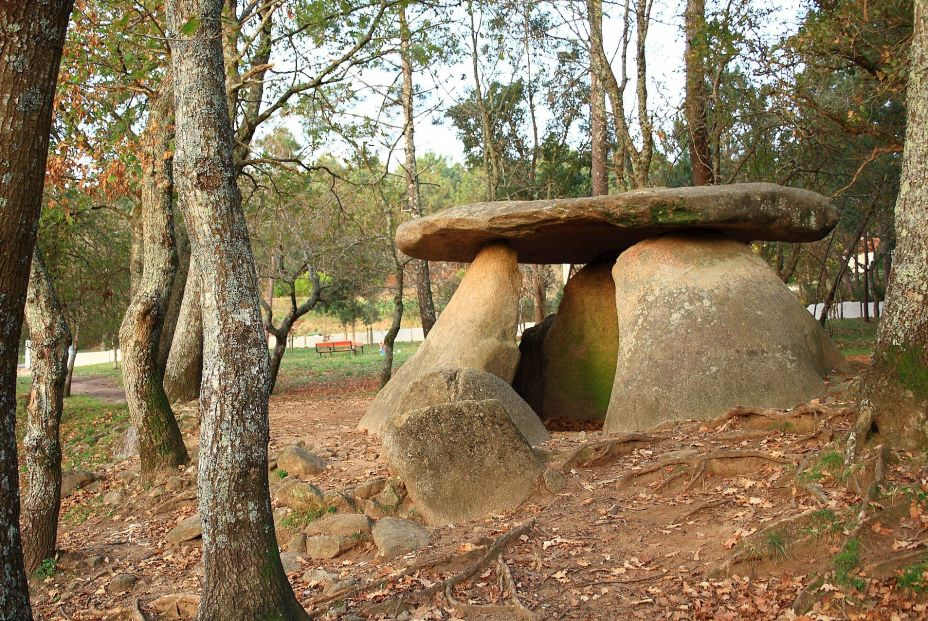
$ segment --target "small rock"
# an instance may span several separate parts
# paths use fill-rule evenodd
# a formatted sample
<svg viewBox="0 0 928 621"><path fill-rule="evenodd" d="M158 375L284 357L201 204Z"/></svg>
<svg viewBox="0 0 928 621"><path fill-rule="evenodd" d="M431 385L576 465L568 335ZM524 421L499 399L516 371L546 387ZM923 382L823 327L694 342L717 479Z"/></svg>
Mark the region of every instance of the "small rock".
<svg viewBox="0 0 928 621"><path fill-rule="evenodd" d="M403 555L424 547L430 542L430 532L417 523L407 520L395 518L385 518L377 522L372 531L374 540L381 554L387 558Z"/></svg>
<svg viewBox="0 0 928 621"><path fill-rule="evenodd" d="M176 544L202 537L202 526L199 514L197 513L183 520L166 535L166 539L169 543Z"/></svg>
<svg viewBox="0 0 928 621"><path fill-rule="evenodd" d="M103 503L108 506L118 506L123 503L124 497L121 491L118 490L114 490L109 492L103 496Z"/></svg>
<svg viewBox="0 0 928 621"><path fill-rule="evenodd" d="M334 558L344 551L351 548L355 542L346 537L331 535L314 535L306 538L305 543L306 553L311 559L322 560Z"/></svg>
<svg viewBox="0 0 928 621"><path fill-rule="evenodd" d="M290 574L298 572L302 566L303 557L297 553L285 552L280 554L281 561L286 574Z"/></svg>
<svg viewBox="0 0 928 621"><path fill-rule="evenodd" d="M329 535L345 537L351 537L361 535L369 535L371 531L371 524L369 518L362 514L329 514L311 522L303 531L309 535Z"/></svg>
<svg viewBox="0 0 928 621"><path fill-rule="evenodd" d="M357 586L359 583L358 579L351 578L343 580L335 581L324 587L323 591L323 595L334 593Z"/></svg>
<svg viewBox="0 0 928 621"><path fill-rule="evenodd" d="M315 568L306 571L302 577L302 581L306 583L311 587L316 586L321 586L325 589L334 583L338 579L337 575L320 568Z"/></svg>
<svg viewBox="0 0 928 621"><path fill-rule="evenodd" d="M316 486L298 481L294 480L284 484L275 492L274 500L280 505L286 506L298 511L306 511L322 509L325 505L323 492Z"/></svg>
<svg viewBox="0 0 928 621"><path fill-rule="evenodd" d="M384 507L396 510L402 503L405 493L405 489L393 481L388 481L385 485L382 491L372 499Z"/></svg>
<svg viewBox="0 0 928 621"><path fill-rule="evenodd" d="M291 538L286 545L286 552L302 553L306 553L306 543L307 539L306 535L302 533L298 533Z"/></svg>
<svg viewBox="0 0 928 621"><path fill-rule="evenodd" d="M325 468L326 464L325 460L304 448L299 446L292 446L283 450L279 455L277 461L278 468L285 471L289 474L295 476L303 476L315 474L322 472Z"/></svg>
<svg viewBox="0 0 928 621"><path fill-rule="evenodd" d="M66 471L62 473L61 491L62 498L69 496L78 490L85 487L97 479L96 475L92 472L81 470L75 470L71 471Z"/></svg>
<svg viewBox="0 0 928 621"><path fill-rule="evenodd" d="M354 492L354 496L359 499L368 499L378 494L382 491L387 480L383 477L375 477L357 486Z"/></svg>
<svg viewBox="0 0 928 621"><path fill-rule="evenodd" d="M341 490L336 491L331 490L324 493L323 501L325 506L334 508L338 511L349 513L354 513L357 509L357 503L354 497L345 491Z"/></svg>
<svg viewBox="0 0 928 621"><path fill-rule="evenodd" d="M138 581L138 578L132 574L125 573L115 575L109 582L106 588L109 593L114 594L121 594L130 591Z"/></svg>
<svg viewBox="0 0 928 621"><path fill-rule="evenodd" d="M175 475L168 478L165 483L165 490L170 491L178 491L184 488L185 484L184 480L180 477Z"/></svg>
<svg viewBox="0 0 928 621"><path fill-rule="evenodd" d="M549 492L556 494L563 490L567 483L567 480L563 473L554 469L547 469L543 474L544 485Z"/></svg>

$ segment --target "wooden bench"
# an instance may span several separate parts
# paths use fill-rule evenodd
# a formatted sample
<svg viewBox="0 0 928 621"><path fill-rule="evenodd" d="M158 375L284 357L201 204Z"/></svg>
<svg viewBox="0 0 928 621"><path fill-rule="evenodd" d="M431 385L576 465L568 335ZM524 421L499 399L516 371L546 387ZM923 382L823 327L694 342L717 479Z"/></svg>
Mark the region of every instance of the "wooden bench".
<svg viewBox="0 0 928 621"><path fill-rule="evenodd" d="M363 354L364 345L361 343L355 343L351 341L328 341L317 343L315 346L316 350L320 357L324 354L332 354L342 352L350 352L356 355L359 351Z"/></svg>

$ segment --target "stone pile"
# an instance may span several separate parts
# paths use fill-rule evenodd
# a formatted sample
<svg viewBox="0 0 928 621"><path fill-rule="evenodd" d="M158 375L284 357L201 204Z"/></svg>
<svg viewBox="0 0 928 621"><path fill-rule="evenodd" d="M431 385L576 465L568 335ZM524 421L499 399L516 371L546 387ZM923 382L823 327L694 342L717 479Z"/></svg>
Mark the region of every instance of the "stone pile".
<svg viewBox="0 0 928 621"><path fill-rule="evenodd" d="M822 393L828 370L845 365L842 356L795 296L746 243L755 240L806 242L821 239L837 224L837 212L825 197L804 190L760 183L692 188L648 189L592 198L484 203L456 207L403 224L397 232L398 248L412 257L429 260L473 261L460 286L423 344L377 396L359 427L384 436L385 453L392 468L402 476L418 508L434 523L474 518L509 509L542 485L543 461L531 447L545 439L540 419L603 420L606 432L645 430L671 420L715 417L735 406L780 407L796 405ZM567 283L558 313L523 334L521 347L515 341L521 279L517 263L587 264ZM465 501L480 490L479 501Z"/></svg>

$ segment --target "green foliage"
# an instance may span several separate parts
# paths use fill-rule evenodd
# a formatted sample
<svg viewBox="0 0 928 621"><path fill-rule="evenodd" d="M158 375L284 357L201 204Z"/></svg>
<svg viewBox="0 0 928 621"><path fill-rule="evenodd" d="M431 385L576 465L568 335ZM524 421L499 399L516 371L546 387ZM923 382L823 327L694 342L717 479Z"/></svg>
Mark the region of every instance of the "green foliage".
<svg viewBox="0 0 928 621"><path fill-rule="evenodd" d="M910 590L919 593L923 593L928 592L928 560L923 560L912 564L904 568L901 573L897 578L897 584L900 588Z"/></svg>
<svg viewBox="0 0 928 621"><path fill-rule="evenodd" d="M42 581L55 575L56 571L56 559L52 557L43 560L33 573L32 578L33 581Z"/></svg>
<svg viewBox="0 0 928 621"><path fill-rule="evenodd" d="M846 478L849 473L845 472L843 455L837 451L831 450L821 454L817 461L799 475L798 480L805 483L817 482L823 479L828 475L838 478Z"/></svg>
<svg viewBox="0 0 928 621"><path fill-rule="evenodd" d="M864 581L859 577L850 574L860 564L860 542L856 539L849 539L844 545L841 550L832 560L832 565L835 571L835 578L838 583L842 585L847 585L859 590L865 587Z"/></svg>
<svg viewBox="0 0 928 621"><path fill-rule="evenodd" d="M287 477L289 473L285 470L279 468L275 470L275 475L276 475L278 479L283 479Z"/></svg>
<svg viewBox="0 0 928 621"><path fill-rule="evenodd" d="M337 512L337 508L332 506L304 511L294 511L281 520L281 526L290 529L302 529L314 521L328 514L333 514Z"/></svg>

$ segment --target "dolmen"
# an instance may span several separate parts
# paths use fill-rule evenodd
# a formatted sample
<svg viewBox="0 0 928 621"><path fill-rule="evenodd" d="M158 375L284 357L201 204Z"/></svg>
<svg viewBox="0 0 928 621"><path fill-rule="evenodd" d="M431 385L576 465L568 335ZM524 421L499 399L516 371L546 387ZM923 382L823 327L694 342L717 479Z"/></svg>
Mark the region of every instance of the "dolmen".
<svg viewBox="0 0 928 621"><path fill-rule="evenodd" d="M751 251L750 241L811 242L825 237L837 223L837 212L826 198L810 191L763 183L705 187L645 189L601 197L483 203L455 207L402 224L397 231L397 247L414 258L472 263L457 290L419 350L398 370L372 403L358 427L384 436L384 452L391 467L404 477L412 499L430 522L444 523L488 515L522 503L543 478L544 465L533 448L548 437L538 419L602 420L605 432L643 431L671 421L717 417L734 406L790 407L822 394L829 371L846 363L823 329L767 264ZM585 264L567 283L557 312L517 338L521 278L519 263Z"/></svg>

